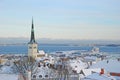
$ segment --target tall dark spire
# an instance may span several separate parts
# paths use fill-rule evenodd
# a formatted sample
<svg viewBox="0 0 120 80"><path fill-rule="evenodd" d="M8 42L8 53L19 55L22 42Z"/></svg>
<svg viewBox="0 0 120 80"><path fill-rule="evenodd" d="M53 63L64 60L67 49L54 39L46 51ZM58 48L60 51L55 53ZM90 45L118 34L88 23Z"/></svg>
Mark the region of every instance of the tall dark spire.
<svg viewBox="0 0 120 80"><path fill-rule="evenodd" d="M32 25L31 32L31 36L30 43L35 43L35 39L34 30L33 18L32 19Z"/></svg>

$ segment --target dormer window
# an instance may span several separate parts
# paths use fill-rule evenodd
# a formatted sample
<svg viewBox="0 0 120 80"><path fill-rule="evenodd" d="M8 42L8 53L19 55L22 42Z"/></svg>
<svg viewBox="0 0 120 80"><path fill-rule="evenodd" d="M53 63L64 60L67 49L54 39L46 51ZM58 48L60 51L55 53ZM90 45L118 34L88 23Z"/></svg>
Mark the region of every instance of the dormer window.
<svg viewBox="0 0 120 80"><path fill-rule="evenodd" d="M34 80L36 77L36 75L33 75Z"/></svg>
<svg viewBox="0 0 120 80"><path fill-rule="evenodd" d="M35 46L34 49L36 48Z"/></svg>
<svg viewBox="0 0 120 80"><path fill-rule="evenodd" d="M42 78L42 75L39 75L39 78Z"/></svg>
<svg viewBox="0 0 120 80"><path fill-rule="evenodd" d="M48 77L48 75L45 75L45 77Z"/></svg>

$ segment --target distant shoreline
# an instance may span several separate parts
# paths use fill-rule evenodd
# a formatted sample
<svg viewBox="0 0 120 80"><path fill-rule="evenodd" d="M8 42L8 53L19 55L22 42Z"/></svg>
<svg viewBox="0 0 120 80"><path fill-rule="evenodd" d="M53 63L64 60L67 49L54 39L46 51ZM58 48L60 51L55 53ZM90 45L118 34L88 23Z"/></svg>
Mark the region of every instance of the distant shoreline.
<svg viewBox="0 0 120 80"><path fill-rule="evenodd" d="M42 44L38 43L38 44L44 46L42 45L47 46L45 45L50 46L48 45L52 46L50 45L57 46L102 46L115 47L119 47L120 45L120 44L52 44L48 43ZM0 46L11 46L18 45L16 46L23 45L27 45L27 43L10 43L12 44L8 43L7 44L3 43L5 44L0 44Z"/></svg>

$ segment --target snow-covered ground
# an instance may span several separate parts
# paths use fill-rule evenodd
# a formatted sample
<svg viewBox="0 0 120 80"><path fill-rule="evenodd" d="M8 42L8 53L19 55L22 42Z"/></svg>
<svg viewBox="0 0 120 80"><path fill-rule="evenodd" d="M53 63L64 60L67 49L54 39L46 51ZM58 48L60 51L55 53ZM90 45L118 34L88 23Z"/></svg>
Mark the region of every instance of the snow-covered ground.
<svg viewBox="0 0 120 80"><path fill-rule="evenodd" d="M12 70L11 66L2 66L0 70L0 73L4 73L2 74L7 73L8 74L13 73L13 68Z"/></svg>
<svg viewBox="0 0 120 80"><path fill-rule="evenodd" d="M0 80L18 80L18 75L14 74L0 74Z"/></svg>

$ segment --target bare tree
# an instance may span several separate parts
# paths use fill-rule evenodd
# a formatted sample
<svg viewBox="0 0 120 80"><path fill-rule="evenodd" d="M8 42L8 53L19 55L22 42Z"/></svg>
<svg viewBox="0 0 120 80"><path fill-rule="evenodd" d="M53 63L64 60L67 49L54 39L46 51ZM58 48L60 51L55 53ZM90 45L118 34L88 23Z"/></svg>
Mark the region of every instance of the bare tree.
<svg viewBox="0 0 120 80"><path fill-rule="evenodd" d="M37 66L37 62L35 61L36 60L31 57L26 57L22 56L20 59L21 60L17 60L13 59L15 60L14 64L19 74L20 73L24 78L24 80L27 80L25 79L27 75L26 75L28 71L32 71L31 72L30 78L32 74L34 74L36 66Z"/></svg>

